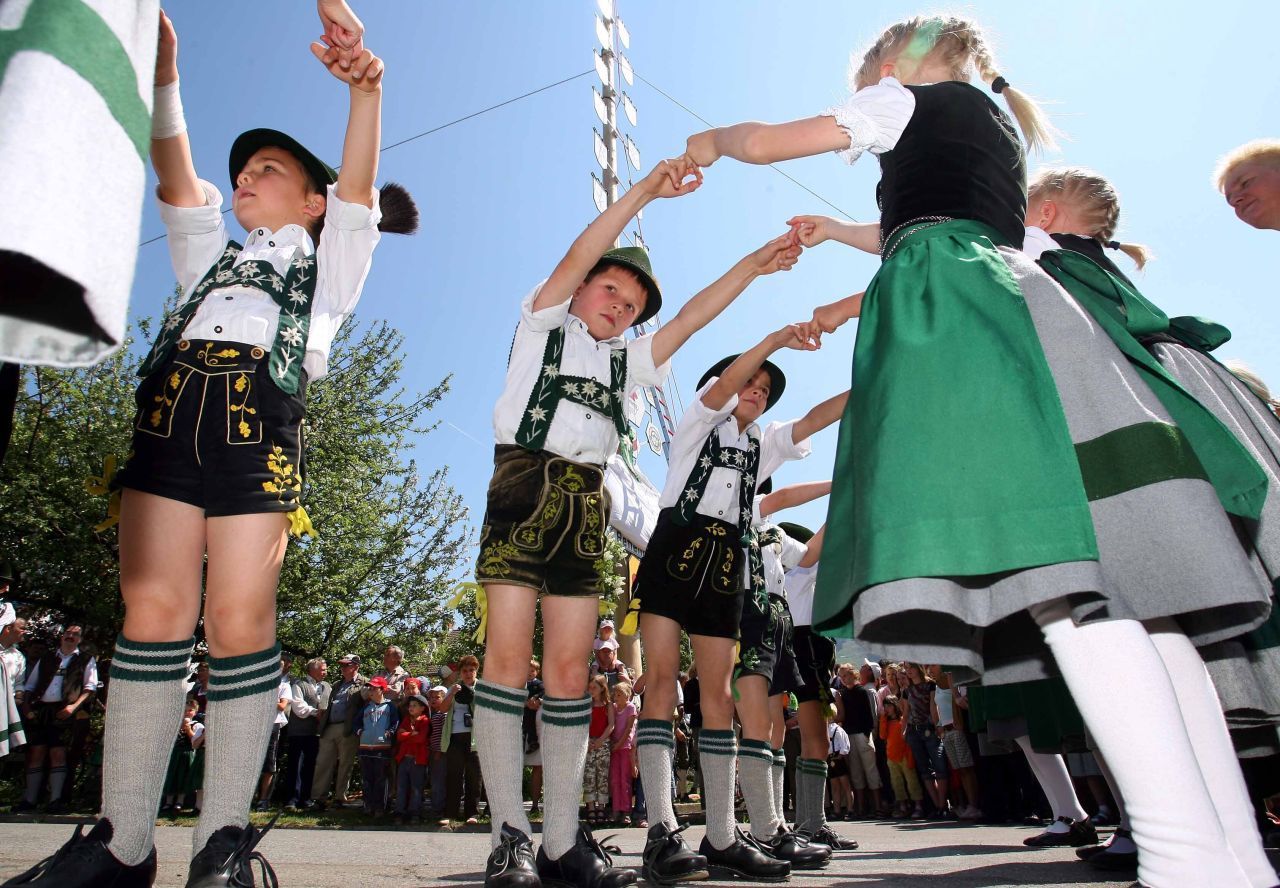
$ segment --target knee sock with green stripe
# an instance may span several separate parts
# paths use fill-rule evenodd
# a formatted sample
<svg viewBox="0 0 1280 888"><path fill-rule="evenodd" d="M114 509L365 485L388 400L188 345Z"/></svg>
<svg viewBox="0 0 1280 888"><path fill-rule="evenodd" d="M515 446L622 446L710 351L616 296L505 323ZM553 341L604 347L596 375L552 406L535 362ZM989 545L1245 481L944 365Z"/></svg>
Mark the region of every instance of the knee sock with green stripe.
<svg viewBox="0 0 1280 888"><path fill-rule="evenodd" d="M738 761L739 779L747 809L752 834L759 839L769 838L774 833L773 782L772 778L773 760L772 751L767 741L742 739L738 747Z"/></svg>
<svg viewBox="0 0 1280 888"><path fill-rule="evenodd" d="M825 794L827 779L827 764L825 760L800 758L797 765L796 784L796 813L797 829L811 835L826 824L825 811Z"/></svg>
<svg viewBox="0 0 1280 888"><path fill-rule="evenodd" d="M557 860L575 845L579 821L578 817L583 789L582 782L588 743L592 703L590 696L573 699L557 698L546 696L542 705L542 733L541 744L544 774L543 833L542 850L549 859Z"/></svg>
<svg viewBox="0 0 1280 888"><path fill-rule="evenodd" d="M473 736L480 763L492 821L491 847L497 846L504 823L529 834L531 829L523 804L522 784L524 761L523 736L523 717L528 696L525 687L513 688L482 680L475 684Z"/></svg>
<svg viewBox="0 0 1280 888"><path fill-rule="evenodd" d="M194 639L153 643L132 642L121 634L117 639L112 662L110 696L104 732L102 817L112 823L111 853L125 865L137 865L149 855L154 841L154 826L168 766L183 713L186 684Z"/></svg>
<svg viewBox="0 0 1280 888"><path fill-rule="evenodd" d="M774 822L772 831L776 832L778 828L786 826L785 800L785 780L786 758L784 750L780 748L773 750L773 765L772 769L773 785Z"/></svg>
<svg viewBox="0 0 1280 888"><path fill-rule="evenodd" d="M706 835L710 844L718 850L728 848L735 840L736 819L734 815L734 782L737 747L736 734L731 730L711 730L703 729L699 739L699 757L707 796L706 805Z"/></svg>
<svg viewBox="0 0 1280 888"><path fill-rule="evenodd" d="M642 782L645 787L669 786L671 781L675 743L672 722L656 719L642 719L637 723L636 746ZM671 798L664 792L646 792L645 804L651 824L664 823L670 830L678 827Z"/></svg>
<svg viewBox="0 0 1280 888"><path fill-rule="evenodd" d="M202 850L212 834L224 826L244 827L269 743L276 714L281 676L279 643L259 652L230 657L210 657L206 723L204 797L202 811L193 836L194 852Z"/></svg>

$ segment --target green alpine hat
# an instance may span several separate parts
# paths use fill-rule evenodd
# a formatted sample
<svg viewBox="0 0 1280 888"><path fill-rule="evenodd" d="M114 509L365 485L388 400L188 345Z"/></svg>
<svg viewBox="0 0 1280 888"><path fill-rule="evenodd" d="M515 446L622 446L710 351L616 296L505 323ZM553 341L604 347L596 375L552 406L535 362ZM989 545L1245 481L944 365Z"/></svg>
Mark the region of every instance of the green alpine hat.
<svg viewBox="0 0 1280 888"><path fill-rule="evenodd" d="M765 360L760 368L765 370L771 378L770 393L767 400L765 410L771 409L776 403L785 389L786 379L782 371L770 361ZM711 378L720 376L740 355L734 354L723 358L706 371L698 382L697 389L700 390Z"/></svg>
<svg viewBox="0 0 1280 888"><path fill-rule="evenodd" d="M322 161L293 138L278 130L259 128L244 132L237 137L231 148L229 156L229 173L233 190L238 175L255 152L265 147L275 147L285 150L296 158L315 182L322 188L337 182L337 172Z"/></svg>
<svg viewBox="0 0 1280 888"><path fill-rule="evenodd" d="M656 315L661 306L662 299L660 289L654 277L648 254L644 248L636 246L614 248L603 254L599 262L619 266L636 274L647 289L648 293L644 309L639 313L633 325L638 326Z"/></svg>
<svg viewBox="0 0 1280 888"><path fill-rule="evenodd" d="M788 536L801 543L808 543L814 535L814 531L796 523L788 522L779 522L777 526Z"/></svg>

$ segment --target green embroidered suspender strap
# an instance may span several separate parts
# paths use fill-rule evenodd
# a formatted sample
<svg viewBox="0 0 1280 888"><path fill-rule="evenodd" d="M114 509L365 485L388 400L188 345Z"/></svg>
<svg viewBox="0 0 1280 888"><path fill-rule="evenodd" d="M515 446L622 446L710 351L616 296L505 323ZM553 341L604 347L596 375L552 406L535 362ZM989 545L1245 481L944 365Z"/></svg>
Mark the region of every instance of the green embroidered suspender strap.
<svg viewBox="0 0 1280 888"><path fill-rule="evenodd" d="M567 400L596 411L611 420L621 440L628 440L632 434L623 409L627 375L627 349L611 349L610 383L607 387L596 379L561 374L560 367L563 357L565 334L563 327L549 332L539 375L534 384L527 407L515 436L517 445L529 450L542 450L559 402Z"/></svg>
<svg viewBox="0 0 1280 888"><path fill-rule="evenodd" d="M765 580L762 552L763 547L783 542L783 531L774 525L767 525L762 529L752 527L749 533L750 538L747 545L749 578L751 586L751 593L759 610L765 613L769 605L769 597Z"/></svg>
<svg viewBox="0 0 1280 888"><path fill-rule="evenodd" d="M227 248L192 291L188 299L165 319L149 353L137 374L143 378L164 365L197 310L211 290L232 286L249 287L267 294L281 308L276 335L270 350L269 367L272 380L284 393L297 394L309 329L316 282L316 260L314 256L295 259L283 277L265 260L250 260L234 265L243 246L230 240Z"/></svg>
<svg viewBox="0 0 1280 888"><path fill-rule="evenodd" d="M756 478L759 465L760 443L757 437L750 435L748 449L728 447L721 444L718 425L708 436L690 474L685 489L675 505L674 521L678 524L687 526L693 519L714 468L730 468L739 472L739 514L738 525L742 545L750 550L755 548L755 535L751 528L752 506L756 490Z"/></svg>

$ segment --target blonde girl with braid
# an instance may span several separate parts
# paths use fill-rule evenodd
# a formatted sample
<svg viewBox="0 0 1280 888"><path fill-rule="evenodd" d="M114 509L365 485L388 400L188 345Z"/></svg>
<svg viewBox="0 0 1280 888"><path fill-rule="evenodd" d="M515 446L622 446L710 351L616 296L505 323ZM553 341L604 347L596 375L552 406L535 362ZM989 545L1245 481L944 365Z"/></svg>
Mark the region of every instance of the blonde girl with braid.
<svg viewBox="0 0 1280 888"><path fill-rule="evenodd" d="M892 659L949 663L957 680L998 685L1044 678L1060 670L1129 804L1145 885L1264 884L1257 844L1239 836L1237 804L1207 778L1227 767L1208 763L1179 714L1186 695L1201 693L1195 645L1230 638L1259 626L1269 610L1270 591L1241 550L1219 496L1241 514L1258 512L1259 478L1246 471L1211 480L1168 410L1118 347L1038 265L1022 253L1026 207L1025 151L1052 144L1053 128L1028 95L1010 87L983 32L971 20L935 15L891 25L853 65L851 97L818 115L780 124L750 122L699 133L688 139L686 157L704 168L724 157L760 164L834 151L852 163L868 150L880 161L879 223L841 223L800 215L790 222L806 247L831 238L882 255L881 268L863 293L815 310L810 335L831 332L854 315L860 317L849 397L842 424L813 613L814 631L861 639ZM1124 697L1095 693L1095 664L1120 660L1133 685ZM1207 730L1223 732L1221 712L1203 714ZM1007 114L983 86L1003 98Z"/></svg>

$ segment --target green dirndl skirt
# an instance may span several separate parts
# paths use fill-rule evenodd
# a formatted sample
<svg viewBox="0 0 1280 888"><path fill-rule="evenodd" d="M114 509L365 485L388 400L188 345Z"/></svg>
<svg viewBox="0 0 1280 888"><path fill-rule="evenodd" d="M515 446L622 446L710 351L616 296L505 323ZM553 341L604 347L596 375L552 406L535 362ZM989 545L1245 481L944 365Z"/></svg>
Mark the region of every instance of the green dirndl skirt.
<svg viewBox="0 0 1280 888"><path fill-rule="evenodd" d="M1085 733L1084 721L1064 681L1059 677L1044 680L992 686L972 685L968 687L968 727L975 732L987 732L989 722L1020 722L1029 738L1034 750L1047 753L1060 753L1068 740L1083 740Z"/></svg>
<svg viewBox="0 0 1280 888"><path fill-rule="evenodd" d="M857 637L890 658L950 664L961 681L981 676L987 685L1042 679L1053 674L1052 661L1027 608L1065 598L1076 620L1174 618L1197 644L1225 639L1257 627L1268 611L1267 593L1238 546L1212 485L1181 430L1110 339L1038 266L982 223L958 220L909 228L886 244L886 260L865 293L856 346L850 398L842 421L813 621L823 634Z"/></svg>

